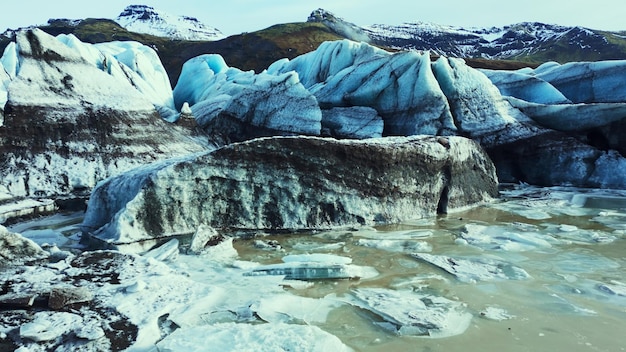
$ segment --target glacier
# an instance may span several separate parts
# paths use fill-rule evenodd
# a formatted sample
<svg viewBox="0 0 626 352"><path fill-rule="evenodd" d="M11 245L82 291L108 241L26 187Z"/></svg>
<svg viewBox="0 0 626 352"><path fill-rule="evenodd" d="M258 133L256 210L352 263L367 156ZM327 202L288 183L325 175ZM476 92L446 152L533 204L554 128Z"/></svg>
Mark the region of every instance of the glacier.
<svg viewBox="0 0 626 352"><path fill-rule="evenodd" d="M118 42L96 45L83 43L71 35L51 36L38 29L19 31L15 42L7 46L0 61L4 73L0 97L7 96L3 103L4 118L0 130L0 194L3 199L19 199L23 197L86 197L98 181L140 165L167 158L201 151L207 148L207 143L180 127L169 124L160 117L157 108L174 109L172 91L165 71L153 49L134 42ZM154 133L161 135L161 140L154 141Z"/></svg>
<svg viewBox="0 0 626 352"><path fill-rule="evenodd" d="M239 141L256 137L287 134L320 135L322 115L316 100L300 83L297 74L290 72L279 75L271 75L265 72L256 74L252 71L245 72L228 66L220 55L206 54L189 60L184 65L178 81L173 91L176 107L181 108L185 102L189 105L197 123L208 135L225 140L225 143Z"/></svg>

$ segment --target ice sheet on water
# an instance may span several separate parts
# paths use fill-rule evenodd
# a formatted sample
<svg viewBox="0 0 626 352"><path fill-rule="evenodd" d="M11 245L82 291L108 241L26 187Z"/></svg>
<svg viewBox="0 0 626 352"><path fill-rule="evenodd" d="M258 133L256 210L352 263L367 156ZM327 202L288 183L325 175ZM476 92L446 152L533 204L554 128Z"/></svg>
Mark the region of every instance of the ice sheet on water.
<svg viewBox="0 0 626 352"><path fill-rule="evenodd" d="M392 252L428 252L432 251L432 247L429 243L422 241L398 240L378 239L359 239L357 242L358 245L371 248L375 248Z"/></svg>
<svg viewBox="0 0 626 352"><path fill-rule="evenodd" d="M21 233L24 237L32 240L36 243L41 246L45 244L51 245L62 246L68 242L68 238L58 231L50 229L41 229L37 230L28 230Z"/></svg>
<svg viewBox="0 0 626 352"><path fill-rule="evenodd" d="M394 290L382 288L360 288L353 291L353 296L346 298L346 302L369 311L386 322L378 325L391 329L397 334L439 338L453 336L463 333L470 324L472 315L465 311L465 305L461 302L449 300L443 297L407 290Z"/></svg>
<svg viewBox="0 0 626 352"><path fill-rule="evenodd" d="M602 211L595 217L590 220L599 223L616 230L626 230L626 212L612 211Z"/></svg>
<svg viewBox="0 0 626 352"><path fill-rule="evenodd" d="M281 295L275 295L263 297L249 307L259 317L266 322L273 323L298 323L302 322L307 324L314 323L325 323L328 315L332 309L338 307L341 303L333 300L302 297L286 293Z"/></svg>
<svg viewBox="0 0 626 352"><path fill-rule="evenodd" d="M459 235L459 239L461 239L470 245L485 249L512 251L516 252L547 249L551 248L553 243L557 242L552 238L544 234L540 233L538 228L533 226L524 226L516 224L487 226L487 225L471 223L465 225L463 230Z"/></svg>
<svg viewBox="0 0 626 352"><path fill-rule="evenodd" d="M292 245L291 248L302 251L327 251L340 250L345 246L345 242L324 243L312 242L299 242Z"/></svg>
<svg viewBox="0 0 626 352"><path fill-rule="evenodd" d="M359 266L350 264L352 260L351 258L327 254L321 254L316 254L288 255L283 258L284 263L265 265L257 267L245 274L250 276L259 275L279 275L284 277L289 280L309 280L332 279L344 279L369 278L377 276L378 272L372 267Z"/></svg>
<svg viewBox="0 0 626 352"><path fill-rule="evenodd" d="M414 258L428 262L448 272L456 277L459 281L472 283L479 281L506 280L512 279L517 280L526 279L531 276L525 270L500 260L484 258L454 258L442 255L434 255L423 253L411 253Z"/></svg>
<svg viewBox="0 0 626 352"><path fill-rule="evenodd" d="M352 258L334 255L328 254L302 254L300 255L287 255L282 258L283 262L287 263L300 262L317 262L321 263L342 264L352 264Z"/></svg>
<svg viewBox="0 0 626 352"><path fill-rule="evenodd" d="M550 294L548 298L544 297L540 298L541 306L547 311L562 313L566 313L586 316L595 315L598 313L591 309L581 307L571 302L567 299L557 294L552 293L554 294Z"/></svg>
<svg viewBox="0 0 626 352"><path fill-rule="evenodd" d="M611 283L606 283L600 284L597 286L599 290L610 294L619 296L626 297L626 284L615 280L611 280Z"/></svg>
<svg viewBox="0 0 626 352"><path fill-rule="evenodd" d="M603 231L580 229L577 227L572 225L562 224L559 225L547 224L546 229L549 235L564 242L571 243L585 244L606 243L610 243L615 241L617 237Z"/></svg>
<svg viewBox="0 0 626 352"><path fill-rule="evenodd" d="M220 351L224 352L233 351L268 351L319 352L331 351L342 352L351 350L336 337L315 326L278 323L262 324L249 324L225 323L221 324L206 325L189 328L178 329L157 344L158 350L162 352L187 351Z"/></svg>
<svg viewBox="0 0 626 352"><path fill-rule="evenodd" d="M249 276L260 275L276 275L283 276L289 280L311 280L334 279L346 279L369 278L377 276L378 272L372 267L359 266L348 264L344 264L317 262L291 262L284 263L265 265L255 268L251 271L244 274Z"/></svg>
<svg viewBox="0 0 626 352"><path fill-rule="evenodd" d="M366 230L359 231L354 233L354 235L360 237L369 239L400 240L412 240L428 238L433 236L434 232L431 230L414 230L392 231L378 231L374 229L368 231Z"/></svg>
<svg viewBox="0 0 626 352"><path fill-rule="evenodd" d="M600 255L591 250L585 249L574 249L567 251L563 251L553 256L551 260L554 264L554 270L559 273L581 274L582 273L601 273L619 268L620 268L619 262Z"/></svg>

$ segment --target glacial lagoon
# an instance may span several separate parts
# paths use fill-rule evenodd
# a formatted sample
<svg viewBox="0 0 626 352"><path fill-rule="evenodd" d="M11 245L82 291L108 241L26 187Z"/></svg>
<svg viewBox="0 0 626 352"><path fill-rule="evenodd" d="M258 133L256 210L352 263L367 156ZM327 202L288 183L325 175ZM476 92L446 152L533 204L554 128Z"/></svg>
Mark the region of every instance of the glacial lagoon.
<svg viewBox="0 0 626 352"><path fill-rule="evenodd" d="M336 337L347 347L358 351L626 351L624 331L626 324L626 191L576 189L563 187L543 188L517 185L502 189L500 200L467 210L394 225L291 234L261 234L235 239L217 253L202 256L185 254L185 240L180 241L181 254L166 262L170 267L202 285L211 286L210 294L181 297L169 317L181 327L179 332L187 343L197 343L197 347L227 346L227 334L195 335L192 327L202 325L224 326L234 323L261 329L264 323L315 326ZM17 224L9 228L41 243L57 243L61 249L75 248L81 214L70 214ZM166 337L156 345L162 350L174 350L178 343ZM250 332L246 338L260 338Z"/></svg>

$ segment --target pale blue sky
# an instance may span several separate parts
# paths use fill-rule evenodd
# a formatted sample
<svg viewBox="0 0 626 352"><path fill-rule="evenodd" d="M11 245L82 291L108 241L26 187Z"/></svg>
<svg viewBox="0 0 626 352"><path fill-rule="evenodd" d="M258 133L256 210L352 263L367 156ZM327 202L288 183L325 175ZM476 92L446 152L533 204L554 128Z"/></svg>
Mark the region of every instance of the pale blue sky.
<svg viewBox="0 0 626 352"><path fill-rule="evenodd" d="M149 1L117 0L95 1L73 0L13 0L3 4L0 13L0 33L5 29L46 23L49 18L85 18L89 17L114 18L129 4L146 4L163 10L171 14L192 16L228 35L259 30L278 23L305 21L310 12L318 8L323 8L348 21L359 25L380 24L395 24L422 21L446 25L484 27L504 25L527 21L534 21L571 26L578 25L594 29L611 30L626 30L626 7L621 0L532 0L516 1L494 0L455 0L422 2L413 0L329 0L317 1L295 0L226 0L222 1L200 0L161 0Z"/></svg>

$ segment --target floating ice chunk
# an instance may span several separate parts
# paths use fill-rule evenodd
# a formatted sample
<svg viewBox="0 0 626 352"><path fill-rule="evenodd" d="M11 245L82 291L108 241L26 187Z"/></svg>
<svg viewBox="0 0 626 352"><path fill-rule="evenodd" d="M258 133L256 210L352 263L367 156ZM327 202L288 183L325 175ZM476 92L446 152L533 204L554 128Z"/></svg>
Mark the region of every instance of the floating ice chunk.
<svg viewBox="0 0 626 352"><path fill-rule="evenodd" d="M534 250L552 247L551 242L557 242L549 236L533 231L526 229L520 229L523 231L517 232L511 231L512 226L489 226L477 224L465 224L464 231L459 234L460 238L470 245L476 246L485 249L496 249L519 252L520 251Z"/></svg>
<svg viewBox="0 0 626 352"><path fill-rule="evenodd" d="M560 271L560 274L567 273L582 273L605 272L610 269L616 269L620 267L619 263L606 257L599 255L593 251L584 249L576 249L569 251L560 253L552 257L555 271Z"/></svg>
<svg viewBox="0 0 626 352"><path fill-rule="evenodd" d="M595 315L598 313L591 309L580 307L572 303L566 299L554 293L549 295L553 299L544 299L541 301L545 303L541 304L549 311L553 311L561 313L572 313L577 315L590 316Z"/></svg>
<svg viewBox="0 0 626 352"><path fill-rule="evenodd" d="M178 329L158 343L157 347L160 352L189 351L220 351L224 352L233 351L264 351L323 352L327 351L342 352L352 351L336 337L315 326L277 323L279 324L249 324L223 323Z"/></svg>
<svg viewBox="0 0 626 352"><path fill-rule="evenodd" d="M360 231L355 233L355 235L361 237L370 239L399 240L411 240L427 238L433 236L433 231L429 230L417 230L395 231L388 232L378 231Z"/></svg>
<svg viewBox="0 0 626 352"><path fill-rule="evenodd" d="M391 329L399 335L409 335L440 338L462 334L470 324L472 315L466 311L463 303L428 294L423 294L412 291L399 291L381 288L361 288L353 291L353 298L349 298L347 302L364 309L370 311L383 319L387 323L378 325Z"/></svg>
<svg viewBox="0 0 626 352"><path fill-rule="evenodd" d="M343 264L352 264L352 259L348 257L345 257L328 254L303 254L301 255L290 255L283 257L282 261L286 263L301 262L318 262L322 263Z"/></svg>
<svg viewBox="0 0 626 352"><path fill-rule="evenodd" d="M563 224L559 226L559 230L563 232L572 232L578 230L578 226Z"/></svg>
<svg viewBox="0 0 626 352"><path fill-rule="evenodd" d="M284 251L284 250L278 241L274 240L260 240L258 239L254 241L254 248L270 251Z"/></svg>
<svg viewBox="0 0 626 352"><path fill-rule="evenodd" d="M513 279L517 280L529 278L530 276L525 270L502 261L484 258L474 259L453 258L441 255L434 255L423 253L411 253L414 258L428 262L446 271L455 276L462 282L469 282L486 281L502 279Z"/></svg>
<svg viewBox="0 0 626 352"><path fill-rule="evenodd" d="M244 275L278 275L285 276L285 279L292 280L308 280L331 279L344 279L367 278L375 277L379 274L374 268L357 266L348 264L339 264L319 262L289 262L285 263L260 266L255 268L250 272L245 273Z"/></svg>
<svg viewBox="0 0 626 352"><path fill-rule="evenodd" d="M374 268L351 265L353 259L345 257L328 254L303 254L301 255L290 255L283 257L284 263L256 267L244 275L282 275L289 280L304 280L335 279L370 278L378 275L378 273Z"/></svg>
<svg viewBox="0 0 626 352"><path fill-rule="evenodd" d="M312 323L325 323L328 315L331 310L339 306L341 303L336 301L323 299L317 299L297 296L289 294L280 294L278 295L273 295L261 298L258 302L254 303L250 307L260 318L269 323L295 323L299 322Z"/></svg>
<svg viewBox="0 0 626 352"><path fill-rule="evenodd" d="M626 213L615 212L611 211L602 211L595 217L590 220L599 223L616 230L626 230Z"/></svg>
<svg viewBox="0 0 626 352"><path fill-rule="evenodd" d="M516 316L509 314L505 309L489 306L491 307L486 307L485 309L480 312L480 316L490 320L502 321L514 318Z"/></svg>
<svg viewBox="0 0 626 352"><path fill-rule="evenodd" d="M615 193L616 194L605 194L595 193L593 194L578 194L573 197L573 202L578 205L584 207L588 208L605 209L626 209L626 196Z"/></svg>
<svg viewBox="0 0 626 352"><path fill-rule="evenodd" d="M607 243L615 241L616 237L602 231L579 229L578 227L570 225L559 225L553 233L553 236L561 240L565 240L568 242L584 244ZM554 227L548 226L548 229L554 229Z"/></svg>
<svg viewBox="0 0 626 352"><path fill-rule="evenodd" d="M610 284L600 284L598 285L598 289L604 292L606 292L610 294L615 295L626 297L626 284L623 283L615 280L612 280Z"/></svg>
<svg viewBox="0 0 626 352"><path fill-rule="evenodd" d="M345 246L345 242L326 243L308 242L298 242L292 246L293 249L303 251L328 251L339 250Z"/></svg>
<svg viewBox="0 0 626 352"><path fill-rule="evenodd" d="M392 252L428 252L432 251L432 247L429 243L422 241L398 240L392 240L382 239L378 240L372 239L359 239L357 242L358 245L366 247L375 248Z"/></svg>

